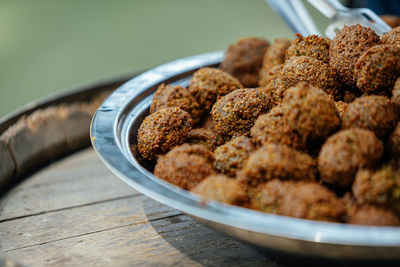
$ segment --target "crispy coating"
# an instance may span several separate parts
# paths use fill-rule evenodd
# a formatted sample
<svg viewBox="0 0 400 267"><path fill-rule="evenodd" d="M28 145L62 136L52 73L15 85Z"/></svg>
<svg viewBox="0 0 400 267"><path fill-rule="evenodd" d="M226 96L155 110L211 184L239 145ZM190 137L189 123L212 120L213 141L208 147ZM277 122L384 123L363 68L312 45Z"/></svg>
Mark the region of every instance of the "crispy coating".
<svg viewBox="0 0 400 267"><path fill-rule="evenodd" d="M250 131L252 137L258 145L261 145L272 142L273 143L281 143L293 148L300 150L305 150L306 146L306 140L299 135L290 125L287 118L284 114L285 114L285 106L275 106L270 112L259 116Z"/></svg>
<svg viewBox="0 0 400 267"><path fill-rule="evenodd" d="M371 29L358 25L345 26L337 33L330 46L330 59L329 64L336 70L339 81L351 87L355 85L355 81L353 77L353 71L355 63L362 53L375 45L379 44L380 40L379 36Z"/></svg>
<svg viewBox="0 0 400 267"><path fill-rule="evenodd" d="M321 89L302 83L295 87L289 88L285 93L283 101L283 105L285 105L285 115L287 118L289 125L303 137L309 139L313 139L326 138L340 128L340 118L335 106L334 101Z"/></svg>
<svg viewBox="0 0 400 267"><path fill-rule="evenodd" d="M393 45L376 45L365 51L358 59L354 68L354 78L356 81L357 87L366 92L374 92L392 89L394 84L400 73L400 47Z"/></svg>
<svg viewBox="0 0 400 267"><path fill-rule="evenodd" d="M394 130L391 134L389 138L389 141L387 146L388 150L389 151L391 156L397 159L399 159L400 157L400 121L396 126Z"/></svg>
<svg viewBox="0 0 400 267"><path fill-rule="evenodd" d="M259 72L261 68L263 62L263 58L266 51L269 45L268 41L262 38L251 37L239 39L237 43L230 45L226 52L224 61L221 63L220 68L228 73L229 73L239 79L239 80L244 86L249 88L257 86L259 77Z"/></svg>
<svg viewBox="0 0 400 267"><path fill-rule="evenodd" d="M350 218L346 223L355 224L365 225L378 226L400 226L400 219L392 211L385 208L371 205L363 205L358 207L353 214L351 214Z"/></svg>
<svg viewBox="0 0 400 267"><path fill-rule="evenodd" d="M202 145L195 145L183 144L183 145L176 147L164 155L160 156L154 169L154 173L157 177L184 189L190 190L206 177L215 173L212 164L214 160L214 157L212 153Z"/></svg>
<svg viewBox="0 0 400 267"><path fill-rule="evenodd" d="M323 37L317 35L313 35L304 37L299 33L294 34L297 38L291 42L289 47L286 52L286 59L289 59L293 57L302 56L307 56L315 58L329 64L329 49L331 40L329 38Z"/></svg>
<svg viewBox="0 0 400 267"><path fill-rule="evenodd" d="M316 161L310 156L305 153L301 152L282 144L267 143L263 146L251 154L244 166L240 179L242 180L251 186L256 186L261 183L271 180L275 178L281 179L298 180L315 180L316 174L317 174Z"/></svg>
<svg viewBox="0 0 400 267"><path fill-rule="evenodd" d="M224 136L239 136L247 133L253 125L258 116L267 112L271 109L272 105L270 99L266 97L266 94L256 87L255 89L239 89L232 92L223 97L216 102L213 107L211 113L217 133Z"/></svg>
<svg viewBox="0 0 400 267"><path fill-rule="evenodd" d="M345 102L341 101L335 101L335 105L341 119L346 109L349 104Z"/></svg>
<svg viewBox="0 0 400 267"><path fill-rule="evenodd" d="M210 150L210 151L214 151L218 146L222 145L224 141L222 137L217 134L213 131L205 128L195 128L197 129L192 129L189 133L187 138L186 143L193 144L200 144L204 146Z"/></svg>
<svg viewBox="0 0 400 267"><path fill-rule="evenodd" d="M183 143L191 129L192 119L188 113L177 107L172 107L170 108L163 108L151 114L144 119L138 131L137 136L138 149L142 156L147 159L152 160L156 159L159 155L167 152L175 146Z"/></svg>
<svg viewBox="0 0 400 267"><path fill-rule="evenodd" d="M207 177L203 180L195 187L190 191L200 195L207 200L214 200L222 202L228 204L232 204L239 205L247 201L247 196L245 188L243 184L239 183L236 179L230 178L224 175L219 175L215 174Z"/></svg>
<svg viewBox="0 0 400 267"><path fill-rule="evenodd" d="M333 192L320 184L319 183L308 183L301 183L291 188L284 196L281 206L281 214L292 217L323 221L330 221L334 222L338 221L345 211L341 201L336 196Z"/></svg>
<svg viewBox="0 0 400 267"><path fill-rule="evenodd" d="M300 56L296 57L292 57L291 59L286 60L280 72L281 78L284 85L287 88L295 86L301 82L306 82L313 86L318 87L322 89L327 93L332 96L336 99L340 98L340 94L337 88L338 86L334 69L327 64L317 59L311 57L305 56Z"/></svg>
<svg viewBox="0 0 400 267"><path fill-rule="evenodd" d="M396 16L397 15L383 14L385 15L380 15L380 18L387 24L392 28L396 28L396 27L400 26L400 17Z"/></svg>
<svg viewBox="0 0 400 267"><path fill-rule="evenodd" d="M161 84L157 89L150 107L150 113L153 113L158 110L162 108L174 107L178 107L187 112L188 112L192 119L194 124L197 124L200 120L203 114L203 110L191 94L190 94L188 89L180 86L177 86Z"/></svg>
<svg viewBox="0 0 400 267"><path fill-rule="evenodd" d="M383 35L382 35L381 39L381 43L384 44L400 45L400 27L395 27L390 31Z"/></svg>
<svg viewBox="0 0 400 267"><path fill-rule="evenodd" d="M342 117L342 128L345 129L357 127L370 130L374 132L378 138L383 138L390 134L399 119L399 114L396 106L391 100L384 96L372 95L368 96L364 96L357 99L348 105Z"/></svg>
<svg viewBox="0 0 400 267"><path fill-rule="evenodd" d="M246 161L250 155L256 148L251 139L245 136L240 136L230 140L230 141L223 145L218 147L214 152L215 161L214 162L214 168L230 176L235 177L237 172L242 169Z"/></svg>
<svg viewBox="0 0 400 267"><path fill-rule="evenodd" d="M400 109L400 78L397 78L394 84L392 91L392 95L391 99L394 104L396 104Z"/></svg>
<svg viewBox="0 0 400 267"><path fill-rule="evenodd" d="M204 110L209 110L218 98L227 94L231 92L236 89L243 87L241 83L234 77L227 73L221 70L213 68L201 68L193 74L188 87L189 91L195 98L198 103L202 106Z"/></svg>
<svg viewBox="0 0 400 267"><path fill-rule="evenodd" d="M387 165L382 167L377 170L365 169L360 169L357 174L352 186L352 191L355 198L358 204L373 204L389 206L392 205L400 205L400 173L397 169L390 165Z"/></svg>
<svg viewBox="0 0 400 267"><path fill-rule="evenodd" d="M268 213L279 214L282 205L283 199L288 192L296 183L292 181L283 181L278 179L275 179L259 185L256 189L253 196L250 199L250 208Z"/></svg>
<svg viewBox="0 0 400 267"><path fill-rule="evenodd" d="M290 40L282 38L278 38L280 39L275 39L274 43L270 46L268 48L264 56L263 60L263 64L260 70L259 79L259 83L258 81L259 86L263 86L267 84L269 73L272 68L279 65L283 64L285 60L285 54L287 49L290 45Z"/></svg>
<svg viewBox="0 0 400 267"><path fill-rule="evenodd" d="M283 66L282 65L278 65L274 67L269 71L268 76L264 77L264 79L262 83L266 83L260 89L264 91L271 100L275 106L281 103L284 95L285 90L287 89L284 85L281 78L280 73L281 70Z"/></svg>
<svg viewBox="0 0 400 267"><path fill-rule="evenodd" d="M382 156L384 149L382 142L378 139L372 131L356 128L351 128L353 129L342 130L328 138L321 148L318 158L318 166L321 180L327 183L342 186L347 186L351 184L359 168L367 167L367 168L376 166Z"/></svg>

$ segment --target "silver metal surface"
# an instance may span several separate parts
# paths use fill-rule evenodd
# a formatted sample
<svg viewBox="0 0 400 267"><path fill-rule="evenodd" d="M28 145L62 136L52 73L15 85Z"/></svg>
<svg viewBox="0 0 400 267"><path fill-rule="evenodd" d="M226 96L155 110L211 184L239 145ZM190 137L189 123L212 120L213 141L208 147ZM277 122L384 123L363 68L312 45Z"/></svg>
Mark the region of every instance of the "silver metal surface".
<svg viewBox="0 0 400 267"><path fill-rule="evenodd" d="M200 67L209 66L216 66L223 58L223 52L215 52L182 59L159 66L134 78L115 91L99 108L92 121L91 128L92 143L95 150L105 165L126 183L153 199L189 214L208 226L233 237L264 247L301 255L340 259L359 259L363 260L378 259L400 260L400 227L372 227L320 222L292 218L259 212L243 208L210 201L206 203L194 195L159 179L137 162L130 152L130 140L136 140L136 132L143 119L147 114L153 93L161 82L180 84L186 86L191 74Z"/></svg>
<svg viewBox="0 0 400 267"><path fill-rule="evenodd" d="M327 37L331 38L335 37L337 31L344 27L345 25L349 26L350 25L359 24L372 29L379 35L382 35L387 32L391 30L391 27L386 24L379 16L369 9L365 8L349 8L345 7L337 0L307 0L312 5L328 18L332 20L326 29L325 33Z"/></svg>

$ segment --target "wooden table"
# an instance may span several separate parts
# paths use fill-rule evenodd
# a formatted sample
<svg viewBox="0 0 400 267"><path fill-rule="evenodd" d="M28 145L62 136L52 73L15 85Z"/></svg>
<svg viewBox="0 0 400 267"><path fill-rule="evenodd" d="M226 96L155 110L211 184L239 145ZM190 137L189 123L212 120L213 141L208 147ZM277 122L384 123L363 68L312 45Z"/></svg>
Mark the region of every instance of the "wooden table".
<svg viewBox="0 0 400 267"><path fill-rule="evenodd" d="M122 182L101 163L90 147L56 162L34 174L6 194L0 201L0 245L2 253L23 264L36 266L47 265L131 265L192 266L236 266L259 265L280 266L270 260L262 252L204 227L189 217L176 210L160 204L139 193Z"/></svg>

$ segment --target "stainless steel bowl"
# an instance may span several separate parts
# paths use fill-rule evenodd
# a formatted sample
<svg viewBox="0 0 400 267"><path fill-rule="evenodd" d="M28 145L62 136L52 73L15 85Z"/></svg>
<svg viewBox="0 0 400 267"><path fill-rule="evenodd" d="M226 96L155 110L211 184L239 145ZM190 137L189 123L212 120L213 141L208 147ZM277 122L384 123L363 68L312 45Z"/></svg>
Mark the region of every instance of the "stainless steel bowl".
<svg viewBox="0 0 400 267"><path fill-rule="evenodd" d="M223 52L214 52L177 60L152 69L132 79L112 93L98 109L92 121L91 132L93 147L105 165L126 183L151 198L181 211L194 217L209 227L241 240L263 247L301 255L328 258L375 260L385 259L400 260L400 227L372 227L320 222L293 218L264 213L211 201L205 203L196 196L186 191L160 180L145 168L141 166L130 152L130 140L135 140L137 130L148 111L154 91L160 83L173 83L186 86L193 72L202 67L209 66L217 66L223 58Z"/></svg>

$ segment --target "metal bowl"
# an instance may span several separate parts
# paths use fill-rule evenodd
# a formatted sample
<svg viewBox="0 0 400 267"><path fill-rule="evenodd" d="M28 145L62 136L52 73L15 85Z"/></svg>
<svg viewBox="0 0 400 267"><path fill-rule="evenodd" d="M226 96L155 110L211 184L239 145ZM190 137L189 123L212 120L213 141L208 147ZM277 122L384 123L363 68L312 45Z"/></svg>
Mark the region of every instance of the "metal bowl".
<svg viewBox="0 0 400 267"><path fill-rule="evenodd" d="M137 130L143 119L147 115L154 91L160 83L171 83L187 86L192 73L199 68L207 66L217 66L223 58L223 52L214 52L181 59L165 64L150 70L130 80L111 94L99 108L93 118L91 126L91 136L94 149L105 165L126 183L149 197L157 201L172 207L194 217L209 227L241 240L263 247L295 254L327 258L365 260L400 260L400 227L376 227L351 225L313 221L263 213L239 207L211 201L206 203L196 196L187 191L165 182L157 178L136 160L130 151L130 140L135 140Z"/></svg>

